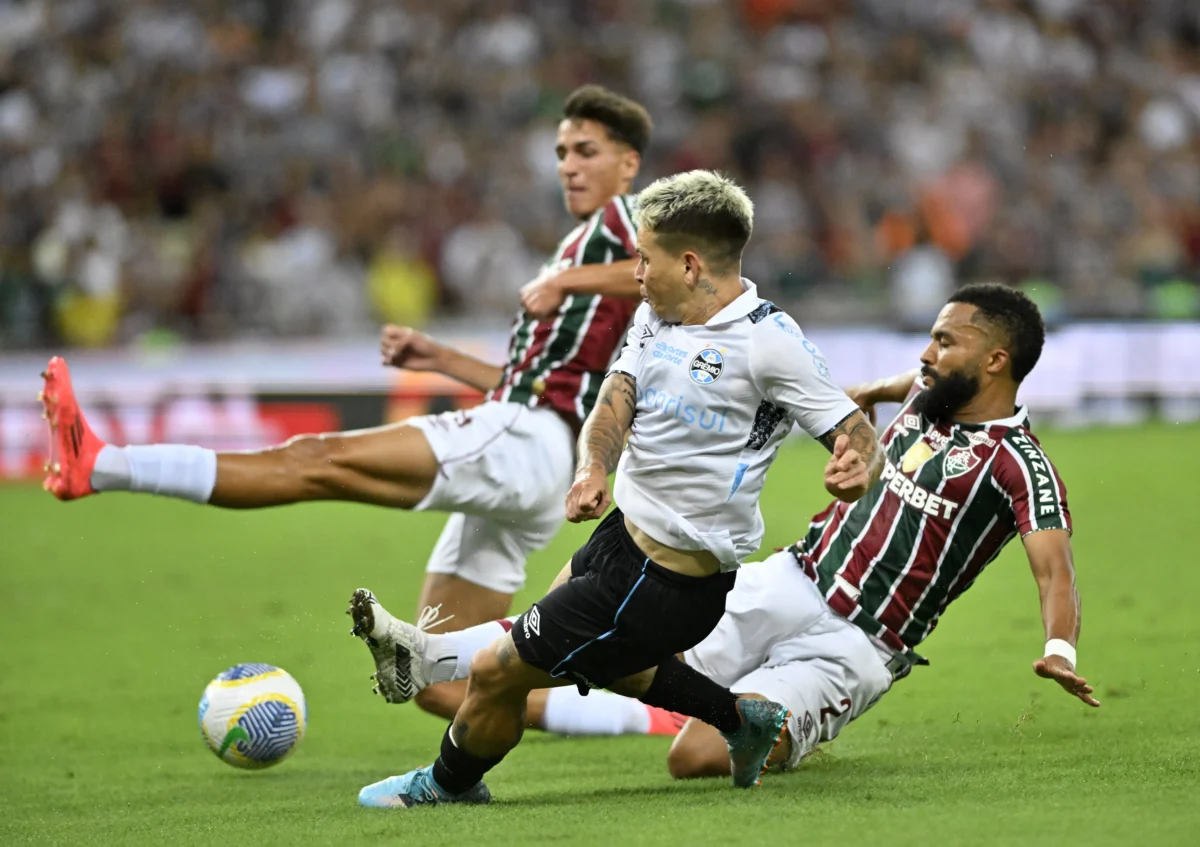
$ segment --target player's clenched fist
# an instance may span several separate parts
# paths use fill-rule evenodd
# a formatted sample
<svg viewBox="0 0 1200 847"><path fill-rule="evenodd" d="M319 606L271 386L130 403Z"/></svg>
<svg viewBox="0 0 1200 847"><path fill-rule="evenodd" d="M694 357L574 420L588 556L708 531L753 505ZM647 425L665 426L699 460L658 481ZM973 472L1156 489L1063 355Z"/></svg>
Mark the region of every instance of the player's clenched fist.
<svg viewBox="0 0 1200 847"><path fill-rule="evenodd" d="M386 324L381 331L381 360L383 365L418 371L438 370L439 366L438 362L442 347L428 336L412 328Z"/></svg>
<svg viewBox="0 0 1200 847"><path fill-rule="evenodd" d="M864 495L871 482L869 468L858 451L849 447L850 441L848 435L842 434L836 439L831 457L827 463L824 476L826 490L835 497L846 502L852 502Z"/></svg>
<svg viewBox="0 0 1200 847"><path fill-rule="evenodd" d="M553 315L559 310L566 298L566 294L562 287L553 276L544 275L523 286L520 292L521 305L530 316L539 320L548 318Z"/></svg>
<svg viewBox="0 0 1200 847"><path fill-rule="evenodd" d="M568 520L574 523L598 519L604 514L611 502L607 473L589 470L578 473L575 481L567 496L566 505L566 515Z"/></svg>

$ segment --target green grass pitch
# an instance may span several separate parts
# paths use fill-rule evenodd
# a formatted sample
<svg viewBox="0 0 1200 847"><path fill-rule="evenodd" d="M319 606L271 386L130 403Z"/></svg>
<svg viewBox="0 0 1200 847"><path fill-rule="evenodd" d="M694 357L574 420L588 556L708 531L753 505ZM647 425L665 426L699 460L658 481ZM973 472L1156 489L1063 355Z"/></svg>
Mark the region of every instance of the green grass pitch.
<svg viewBox="0 0 1200 847"><path fill-rule="evenodd" d="M364 810L354 803L359 786L431 761L444 725L410 707L389 707L370 693L371 662L342 612L354 587L369 586L392 608L411 612L441 518L335 503L238 514L132 495L111 495L64 506L31 485L0 488L0 844L441 844L682 843L1062 845L1195 844L1200 836L1200 642L1198 549L1200 545L1200 427L1159 425L1137 429L1046 434L1043 441L1067 480L1076 525L1075 548L1084 615L1080 670L1096 685L1103 708L1091 711L1030 671L1043 643L1036 589L1018 543L1014 544L950 613L922 652L933 662L899 683L877 707L796 773L767 778L757 791L735 791L719 780L673 784L665 770L666 739L558 739L534 733L488 779L497 802L486 808ZM221 763L202 745L195 705L207 680L230 664L270 662L291 671L306 690L310 720L307 737L290 760L266 772L240 772ZM789 445L773 471L764 501L768 547L790 543L825 499L818 484L823 452L811 444ZM589 529L569 526L531 565L521 607L537 596Z"/></svg>

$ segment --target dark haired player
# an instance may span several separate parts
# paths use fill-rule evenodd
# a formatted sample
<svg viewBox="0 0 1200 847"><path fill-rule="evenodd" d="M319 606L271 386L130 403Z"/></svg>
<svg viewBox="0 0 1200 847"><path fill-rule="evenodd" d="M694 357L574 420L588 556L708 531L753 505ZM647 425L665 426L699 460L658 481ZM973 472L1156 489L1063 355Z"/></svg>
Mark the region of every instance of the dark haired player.
<svg viewBox="0 0 1200 847"><path fill-rule="evenodd" d="M848 393L873 417L876 403L901 402L905 405L882 436L888 459L881 480L856 504L834 503L814 519L806 536L789 549L742 567L717 629L684 657L688 663L737 693L779 702L791 710L788 730L770 762L790 767L873 705L920 657L913 651L932 630L944 609L967 589L1010 539L1020 534L1039 588L1047 644L1033 670L1091 706L1098 705L1091 686L1075 672L1075 653L1080 621L1069 540L1071 522L1063 482L1030 431L1024 410L1016 407L1017 386L1036 364L1044 342L1044 325L1035 305L1019 292L1001 286L971 285L957 292L937 320L919 370L853 388ZM725 742L713 727L696 720L688 722L669 753L669 771L678 778L725 775L731 772ZM494 622L443 635L424 635L419 652L426 676L436 666L457 665L460 678L472 656L504 633L507 622ZM574 733L615 734L630 731L597 715L595 705L571 690L554 689L554 726L571 726ZM530 695L530 713L549 714L547 690ZM607 710L619 712L622 698L612 696Z"/></svg>
<svg viewBox="0 0 1200 847"><path fill-rule="evenodd" d="M488 364L408 328L385 327L381 347L383 363L404 369L440 372L488 394L484 402L471 410L411 418L393 425L352 432L299 436L279 446L257 452L223 453L188 445L145 445L120 448L102 443L90 430L75 399L65 361L55 357L47 368L43 398L52 433L52 460L44 486L62 501L114 490L145 492L230 508L261 508L314 500L346 500L404 509L445 511L451 514L430 559L420 606L442 607L462 627L507 615L513 593L523 585L526 557L545 546L561 526L574 466L574 439L598 395L606 371L637 307L638 285L634 277L635 212L630 191L651 136L651 118L640 104L598 86L583 86L568 97L557 133L556 153L565 206L580 223L560 244L547 266L569 295L548 319L537 320L522 312L514 325L505 365Z"/></svg>
<svg viewBox="0 0 1200 847"><path fill-rule="evenodd" d="M1090 706L1098 706L1092 687L1075 670L1081 616L1070 544L1072 526L1064 483L1029 428L1027 411L1015 403L1019 385L1037 363L1044 343L1044 324L1035 304L1019 291L997 284L976 284L957 290L938 316L918 371L852 389L849 394L872 415L877 402L904 403L882 438L888 460L881 479L863 498L851 504L836 502L814 518L806 535L790 548L742 570L718 629L684 657L689 664L731 689L783 703L793 713L785 739L771 763L790 767L873 705L912 665L926 663L914 650L931 632L947 606L968 589L1011 539L1020 536L1039 589L1046 644L1032 668ZM678 736L669 755L670 771L679 778L729 774L722 737L712 728L693 719Z"/></svg>

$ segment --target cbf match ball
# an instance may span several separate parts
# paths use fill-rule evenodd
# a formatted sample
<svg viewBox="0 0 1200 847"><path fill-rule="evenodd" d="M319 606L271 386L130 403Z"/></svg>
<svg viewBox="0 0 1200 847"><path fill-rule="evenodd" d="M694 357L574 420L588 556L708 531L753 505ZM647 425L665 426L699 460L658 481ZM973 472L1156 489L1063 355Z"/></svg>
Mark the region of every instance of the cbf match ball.
<svg viewBox="0 0 1200 847"><path fill-rule="evenodd" d="M263 769L276 764L288 756L304 735L308 721L304 695L297 681L282 669L266 664L238 664L224 671L207 685L199 705L198 716L202 736L212 751L225 762L238 768Z"/></svg>

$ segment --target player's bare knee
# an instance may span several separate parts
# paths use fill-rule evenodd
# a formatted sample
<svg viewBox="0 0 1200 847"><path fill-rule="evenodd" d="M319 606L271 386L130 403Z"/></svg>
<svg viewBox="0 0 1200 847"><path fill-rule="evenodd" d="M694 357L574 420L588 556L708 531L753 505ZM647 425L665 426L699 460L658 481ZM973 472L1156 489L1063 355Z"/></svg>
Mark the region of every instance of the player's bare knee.
<svg viewBox="0 0 1200 847"><path fill-rule="evenodd" d="M507 693L515 681L509 671L506 659L506 650L511 650L511 640L501 639L475 654L470 663L468 688L469 694L493 697L502 697Z"/></svg>
<svg viewBox="0 0 1200 847"><path fill-rule="evenodd" d="M304 471L327 464L330 460L330 453L329 446L325 439L318 435L305 434L292 437L277 448L285 462L299 470Z"/></svg>
<svg viewBox="0 0 1200 847"><path fill-rule="evenodd" d="M333 436L305 434L296 436L283 443L278 449L291 475L301 479L315 490L322 490L337 486L338 475L343 471L337 460L338 451L334 449Z"/></svg>

